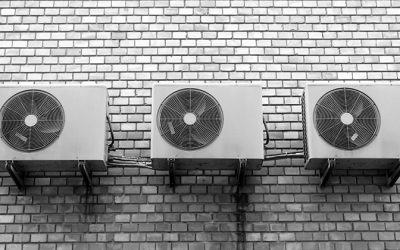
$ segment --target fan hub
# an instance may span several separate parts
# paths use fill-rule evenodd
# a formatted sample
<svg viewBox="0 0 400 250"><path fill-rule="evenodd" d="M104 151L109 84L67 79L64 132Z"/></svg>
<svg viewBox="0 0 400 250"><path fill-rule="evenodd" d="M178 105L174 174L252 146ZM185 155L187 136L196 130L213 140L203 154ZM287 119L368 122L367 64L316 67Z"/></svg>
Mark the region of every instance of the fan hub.
<svg viewBox="0 0 400 250"><path fill-rule="evenodd" d="M193 113L186 113L183 118L184 122L188 125L192 125L196 123L197 119L196 115Z"/></svg>
<svg viewBox="0 0 400 250"><path fill-rule="evenodd" d="M341 122L346 125L350 125L354 122L354 118L352 114L345 112L347 113L343 113L340 118Z"/></svg>
<svg viewBox="0 0 400 250"><path fill-rule="evenodd" d="M24 120L25 125L29 127L32 127L36 125L38 121L38 120L37 116L36 116L32 114L31 114L27 116L26 116Z"/></svg>

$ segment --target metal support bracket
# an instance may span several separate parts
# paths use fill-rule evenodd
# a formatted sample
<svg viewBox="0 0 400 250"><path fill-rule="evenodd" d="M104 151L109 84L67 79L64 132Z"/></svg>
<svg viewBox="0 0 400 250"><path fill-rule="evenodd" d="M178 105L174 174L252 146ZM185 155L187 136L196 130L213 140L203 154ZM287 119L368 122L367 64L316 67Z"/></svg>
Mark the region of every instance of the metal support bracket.
<svg viewBox="0 0 400 250"><path fill-rule="evenodd" d="M17 185L18 189L21 189L25 187L23 181L23 173L18 171L15 167L15 163L12 161L6 161L5 164L5 168L8 172L15 183Z"/></svg>
<svg viewBox="0 0 400 250"><path fill-rule="evenodd" d="M327 164L324 168L320 170L320 187L324 187L326 184L332 171L335 166L335 159L330 159L332 158L328 159L327 160Z"/></svg>
<svg viewBox="0 0 400 250"><path fill-rule="evenodd" d="M396 182L400 176L400 159L393 168L386 171L387 182L386 185L390 187L392 187Z"/></svg>
<svg viewBox="0 0 400 250"><path fill-rule="evenodd" d="M171 158L167 160L168 162L169 173L170 187L174 188L176 183L175 180L175 159Z"/></svg>
<svg viewBox="0 0 400 250"><path fill-rule="evenodd" d="M92 186L92 180L91 171L88 170L87 165L85 161L78 161L78 167L82 175L84 182L86 186Z"/></svg>
<svg viewBox="0 0 400 250"><path fill-rule="evenodd" d="M245 180L245 173L247 166L247 159L239 159L239 162L238 167L236 171L236 176L238 185L241 186L244 184Z"/></svg>

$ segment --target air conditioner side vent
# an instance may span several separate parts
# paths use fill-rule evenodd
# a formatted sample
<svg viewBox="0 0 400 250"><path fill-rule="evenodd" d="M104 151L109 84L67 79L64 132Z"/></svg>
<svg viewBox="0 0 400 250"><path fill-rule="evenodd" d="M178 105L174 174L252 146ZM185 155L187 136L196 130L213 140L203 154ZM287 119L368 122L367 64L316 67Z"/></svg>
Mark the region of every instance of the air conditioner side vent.
<svg viewBox="0 0 400 250"><path fill-rule="evenodd" d="M308 152L308 145L307 136L307 132L306 127L307 129L306 122L306 117L305 98L305 94L304 92L301 98L301 102L302 118L302 125L303 139L304 161L306 162L309 157Z"/></svg>

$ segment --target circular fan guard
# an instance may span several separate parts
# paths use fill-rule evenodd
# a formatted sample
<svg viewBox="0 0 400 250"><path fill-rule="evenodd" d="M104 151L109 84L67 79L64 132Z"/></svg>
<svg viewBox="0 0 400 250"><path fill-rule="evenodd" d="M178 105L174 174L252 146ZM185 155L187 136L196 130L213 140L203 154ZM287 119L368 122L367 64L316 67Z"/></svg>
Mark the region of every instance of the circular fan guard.
<svg viewBox="0 0 400 250"><path fill-rule="evenodd" d="M319 99L315 107L314 114L314 123L320 136L331 145L344 150L352 150L360 148L371 142L375 137L379 129L380 123L380 117L378 109L374 102L365 94L357 90L349 88L339 88L329 92Z"/></svg>
<svg viewBox="0 0 400 250"><path fill-rule="evenodd" d="M0 135L6 143L15 149L25 152L33 152L45 148L55 141L59 136L64 126L64 110L60 103L55 97L48 93L40 90L27 90L10 97L0 110L0 118L1 124Z"/></svg>
<svg viewBox="0 0 400 250"><path fill-rule="evenodd" d="M209 94L201 90L192 88L186 88L177 91L168 96L161 104L157 115L157 124L162 137L171 144L176 147L185 150L195 150L206 146L212 143L220 134L223 124L223 115L221 107L215 98Z"/></svg>

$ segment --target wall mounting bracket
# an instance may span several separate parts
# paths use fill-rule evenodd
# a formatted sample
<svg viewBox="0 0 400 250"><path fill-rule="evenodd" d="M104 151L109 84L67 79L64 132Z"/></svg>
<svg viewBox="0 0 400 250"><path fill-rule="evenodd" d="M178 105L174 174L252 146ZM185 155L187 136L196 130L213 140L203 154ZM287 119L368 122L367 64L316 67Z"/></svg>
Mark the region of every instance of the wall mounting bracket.
<svg viewBox="0 0 400 250"><path fill-rule="evenodd" d="M175 177L175 163L176 163L175 159L171 158L170 158L167 160L168 162L169 173L170 187L174 188L176 184Z"/></svg>
<svg viewBox="0 0 400 250"><path fill-rule="evenodd" d="M400 176L400 158L399 160L394 167L386 171L386 176L387 180L386 185L390 187L392 187L396 182Z"/></svg>
<svg viewBox="0 0 400 250"><path fill-rule="evenodd" d="M15 162L13 161L6 161L5 164L5 168L8 172L16 185L17 185L18 189L21 189L25 187L23 181L23 173L19 171L15 168Z"/></svg>
<svg viewBox="0 0 400 250"><path fill-rule="evenodd" d="M239 163L236 172L236 177L238 185L241 186L244 184L245 178L245 173L247 166L247 159L239 159Z"/></svg>
<svg viewBox="0 0 400 250"><path fill-rule="evenodd" d="M78 167L82 175L83 179L84 182L86 186L92 186L92 176L91 172L87 167L86 161L80 161L82 160L78 161Z"/></svg>
<svg viewBox="0 0 400 250"><path fill-rule="evenodd" d="M328 160L327 158L327 163L325 167L320 170L320 187L324 187L326 184L331 174L333 169L335 166L335 159L329 158Z"/></svg>

